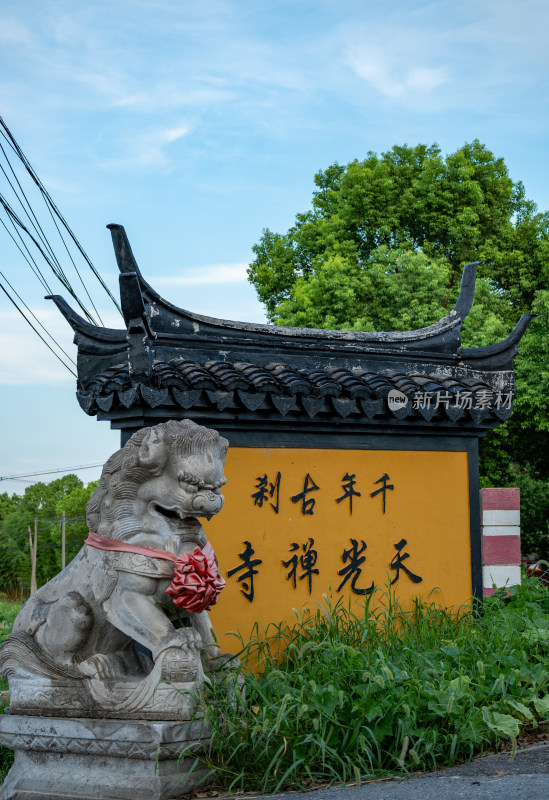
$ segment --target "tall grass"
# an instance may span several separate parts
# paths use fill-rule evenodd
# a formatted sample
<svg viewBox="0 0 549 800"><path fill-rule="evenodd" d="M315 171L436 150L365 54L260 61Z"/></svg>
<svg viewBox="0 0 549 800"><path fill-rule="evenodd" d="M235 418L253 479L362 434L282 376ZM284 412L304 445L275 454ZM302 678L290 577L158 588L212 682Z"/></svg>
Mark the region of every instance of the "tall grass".
<svg viewBox="0 0 549 800"><path fill-rule="evenodd" d="M241 650L243 690L235 691L235 675L219 673L200 698L199 712L204 713L211 733L211 747L203 759L219 788L228 791L270 792L337 781L348 782L431 769L449 765L487 749L504 738L514 743L523 729L549 717L549 589L530 579L506 596L503 592L486 599L482 616L465 609L455 614L420 600L409 610L402 609L389 590L369 597L361 616L352 613L341 600L333 605L328 598L316 612L297 616L293 627L271 625L265 633L261 631ZM0 599L0 642L9 632L19 605ZM11 763L11 753L0 746L0 761L3 775Z"/></svg>
<svg viewBox="0 0 549 800"><path fill-rule="evenodd" d="M486 600L482 617L466 609L453 614L432 604L417 601L411 610L403 610L389 590L369 599L360 618L340 601L333 605L328 598L316 612L300 616L293 627L271 626L242 649L244 692L234 694L234 675L213 682L202 697L200 711L205 713L211 733L211 748L202 762L209 766L217 786L228 791L275 792L285 788L305 788L322 782L355 781L445 767L489 748L503 738L515 742L525 726L536 726L541 718L549 718L549 591L532 581L513 589L507 599L502 592ZM254 664L255 674L245 668Z"/></svg>

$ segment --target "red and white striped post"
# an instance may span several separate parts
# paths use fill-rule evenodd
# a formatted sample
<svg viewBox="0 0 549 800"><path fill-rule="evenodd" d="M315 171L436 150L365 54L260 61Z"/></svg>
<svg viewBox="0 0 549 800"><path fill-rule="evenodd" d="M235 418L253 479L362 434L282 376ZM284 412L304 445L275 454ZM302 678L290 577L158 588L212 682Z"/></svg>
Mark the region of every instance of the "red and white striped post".
<svg viewBox="0 0 549 800"><path fill-rule="evenodd" d="M520 488L484 488L480 493L483 554L483 594L488 597L498 588L521 584L520 527Z"/></svg>

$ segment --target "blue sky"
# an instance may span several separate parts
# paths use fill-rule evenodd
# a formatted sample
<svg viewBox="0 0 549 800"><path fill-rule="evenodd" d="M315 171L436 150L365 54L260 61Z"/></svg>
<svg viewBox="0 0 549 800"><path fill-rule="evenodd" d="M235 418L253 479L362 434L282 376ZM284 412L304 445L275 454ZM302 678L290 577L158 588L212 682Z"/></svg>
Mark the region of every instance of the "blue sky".
<svg viewBox="0 0 549 800"><path fill-rule="evenodd" d="M145 277L169 300L192 311L235 319L264 321L263 311L246 279L245 268L264 227L283 232L310 203L314 173L336 161L342 163L401 144L438 143L445 154L476 137L506 161L513 180L523 180L527 194L543 210L549 209L549 186L546 162L549 5L541 0L483 0L456 2L317 0L207 0L98 0L87 4L58 0L26 0L25 4L3 3L0 9L0 113L108 284L117 292L117 275L106 223L123 223ZM2 296L0 300L0 476L103 462L118 445L118 434L83 414L74 398L74 379L50 354ZM71 333L9 240L0 236L0 268L51 332L72 351ZM108 324L118 324L103 292L94 292ZM2 480L0 491L21 491L25 484ZM99 469L80 473L85 481L99 476Z"/></svg>

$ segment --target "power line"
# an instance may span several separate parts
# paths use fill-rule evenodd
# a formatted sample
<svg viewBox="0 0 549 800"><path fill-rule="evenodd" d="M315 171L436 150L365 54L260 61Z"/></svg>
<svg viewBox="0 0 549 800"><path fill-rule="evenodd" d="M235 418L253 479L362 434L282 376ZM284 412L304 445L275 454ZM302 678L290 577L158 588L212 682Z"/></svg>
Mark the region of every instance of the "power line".
<svg viewBox="0 0 549 800"><path fill-rule="evenodd" d="M38 250L54 274L77 303L85 315L92 324L96 324L95 320L79 298L69 281L61 267L54 263L57 259L53 259L46 253L45 246L35 238L28 228L23 222L5 198L0 193L0 202L13 225L17 225L27 236L32 242ZM46 249L51 249L49 242Z"/></svg>
<svg viewBox="0 0 549 800"><path fill-rule="evenodd" d="M14 300L1 282L0 283L0 289L5 293L8 298L30 326L46 346L61 363L72 373L74 377L77 377L76 373L71 369L53 349L31 322Z"/></svg>
<svg viewBox="0 0 549 800"><path fill-rule="evenodd" d="M21 478L33 477L43 475L61 473L69 473L75 470L81 470L95 468L103 466L102 462L97 464L82 465L65 468L59 468L51 470L7 476L0 477L0 481L7 480L17 480Z"/></svg>
<svg viewBox="0 0 549 800"><path fill-rule="evenodd" d="M48 295L54 294L47 278L44 262L75 301L83 314L94 325L104 324L84 279L81 266L77 261L82 258L121 314L121 309L102 277L94 266L5 123L0 116L0 176L6 188L7 195L0 191L0 210L4 212L0 223ZM40 321L5 275L0 272L0 288L31 328L59 361L76 377L76 372L69 364L76 365L71 357ZM73 287L51 242L58 243L59 239L68 262L76 274L94 313L90 313ZM37 190L40 198L35 204Z"/></svg>
<svg viewBox="0 0 549 800"><path fill-rule="evenodd" d="M18 482L30 485L33 485L39 483L39 481L35 480L22 479L18 478L7 478L4 480L10 480L14 482Z"/></svg>
<svg viewBox="0 0 549 800"><path fill-rule="evenodd" d="M56 257L38 220L16 174L14 169L2 145L0 143L0 149L3 155L16 183L21 193L23 200L22 200L5 170L3 166L0 167L11 189L28 220L29 220L36 233L48 249L52 258L56 261Z"/></svg>
<svg viewBox="0 0 549 800"><path fill-rule="evenodd" d="M39 281L45 289L51 293L51 290L46 280L22 236L10 214L8 214L8 219L21 243L21 247L18 243L14 236L8 228L3 219L1 221L4 228L20 252ZM22 248L27 252L25 253ZM2 202L1 197L0 202Z"/></svg>
<svg viewBox="0 0 549 800"><path fill-rule="evenodd" d="M25 202L23 203L4 168L0 164L0 168L14 194L35 231L37 235L48 250L50 255L63 279L68 282L66 275L63 270L61 264L49 242L45 233L31 205L8 157L2 145L0 143L0 149L7 163L15 181ZM64 246L68 256L89 299L101 323L102 321L100 316L69 249L61 232L54 215L50 206L46 200L46 206L53 223Z"/></svg>
<svg viewBox="0 0 549 800"><path fill-rule="evenodd" d="M76 362L72 358L59 344L40 321L12 285L0 269L0 276L6 283L21 302L29 313L30 313L38 325L43 329L46 334L69 360L76 368Z"/></svg>
<svg viewBox="0 0 549 800"><path fill-rule="evenodd" d="M51 217L67 251L68 249L54 218L55 215L90 269L119 312L122 313L119 303L110 291L102 277L89 258L76 236L61 213L38 176L2 118L0 116L0 133L17 156L33 182L39 190ZM93 303L73 260L69 253L72 262L80 280L93 306Z"/></svg>
<svg viewBox="0 0 549 800"><path fill-rule="evenodd" d="M62 517L51 519L44 519L37 517L35 511L28 511L29 519L29 526L32 521L30 518L38 518L38 532L50 531L54 525L60 525L62 522ZM65 523L70 524L86 520L86 514L69 517L65 517ZM12 537L16 537L20 536L23 537L28 536L28 530L22 531L7 531L6 534Z"/></svg>

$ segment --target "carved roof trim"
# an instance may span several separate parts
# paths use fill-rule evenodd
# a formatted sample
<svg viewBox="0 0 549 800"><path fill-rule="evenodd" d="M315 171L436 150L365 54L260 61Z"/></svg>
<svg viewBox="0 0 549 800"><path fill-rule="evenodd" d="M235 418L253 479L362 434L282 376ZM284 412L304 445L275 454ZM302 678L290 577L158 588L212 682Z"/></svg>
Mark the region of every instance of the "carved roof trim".
<svg viewBox="0 0 549 800"><path fill-rule="evenodd" d="M258 336L270 340L278 347L285 340L295 339L316 341L320 344L328 341L372 345L380 345L383 349L393 346L433 345L434 350L441 346L456 350L460 342L459 330L472 305L474 295L477 261L464 267L460 293L454 308L442 319L431 325L411 331L368 332L286 327L217 319L180 308L167 301L145 281L135 259L124 228L120 225L107 225L111 232L116 259L121 275L121 298L126 324L134 317L136 308L134 283L129 276L135 276L148 310L147 317L151 330L159 335L180 335L181 322L186 321L189 328L203 327L202 334L231 332ZM64 303L53 297L59 308L75 331L80 331L89 337L100 340L112 337L105 333L108 329L91 326ZM163 321L162 330L158 329L159 321Z"/></svg>
<svg viewBox="0 0 549 800"><path fill-rule="evenodd" d="M83 319L60 296L50 296L76 333L99 344L123 343L129 333L137 333L139 328L153 339L162 340L168 345L179 343L186 337L194 341L225 340L247 345L256 344L266 347L279 348L299 346L321 350L327 347L341 351L349 350L405 356L420 352L453 356L461 361L490 362L491 366L508 364L517 351L516 346L534 315L524 315L512 333L501 342L483 348L460 348L460 333L462 324L470 310L474 297L477 262L467 264L464 268L459 296L453 309L442 319L432 325L411 331L397 332L367 332L285 327L217 319L181 309L162 298L143 278L131 249L125 230L121 225L111 224L110 229L120 276L121 301L127 330L117 330L95 326Z"/></svg>
<svg viewBox="0 0 549 800"><path fill-rule="evenodd" d="M494 364L494 357L500 355L504 355L505 361L508 361L510 356L512 357L518 353L518 345L528 327L537 314L533 313L528 313L521 316L518 323L508 337L501 341L490 345L477 348L460 348L459 355L466 361L490 359Z"/></svg>
<svg viewBox="0 0 549 800"><path fill-rule="evenodd" d="M97 327L82 319L61 297L51 297L73 328L78 349L78 399L85 412L113 419L153 413L159 418L188 415L209 424L283 425L285 420L306 429L312 420L334 428L351 422L361 430L386 426L396 419L411 431L439 426L446 431L468 431L477 436L511 414L514 391L513 362L518 343L534 315L524 315L508 338L495 344L475 349L460 347L461 324L472 306L477 264L465 266L460 294L453 311L433 325L412 332L372 333L287 328L219 320L182 310L164 300L143 280L122 226L110 225L119 270L122 306L126 328L116 330Z"/></svg>
<svg viewBox="0 0 549 800"><path fill-rule="evenodd" d="M64 298L58 295L48 295L44 299L52 300L76 333L81 333L92 339L99 339L107 341L114 341L125 344L127 334L126 330L101 327L96 326L87 321L72 309L64 299Z"/></svg>

